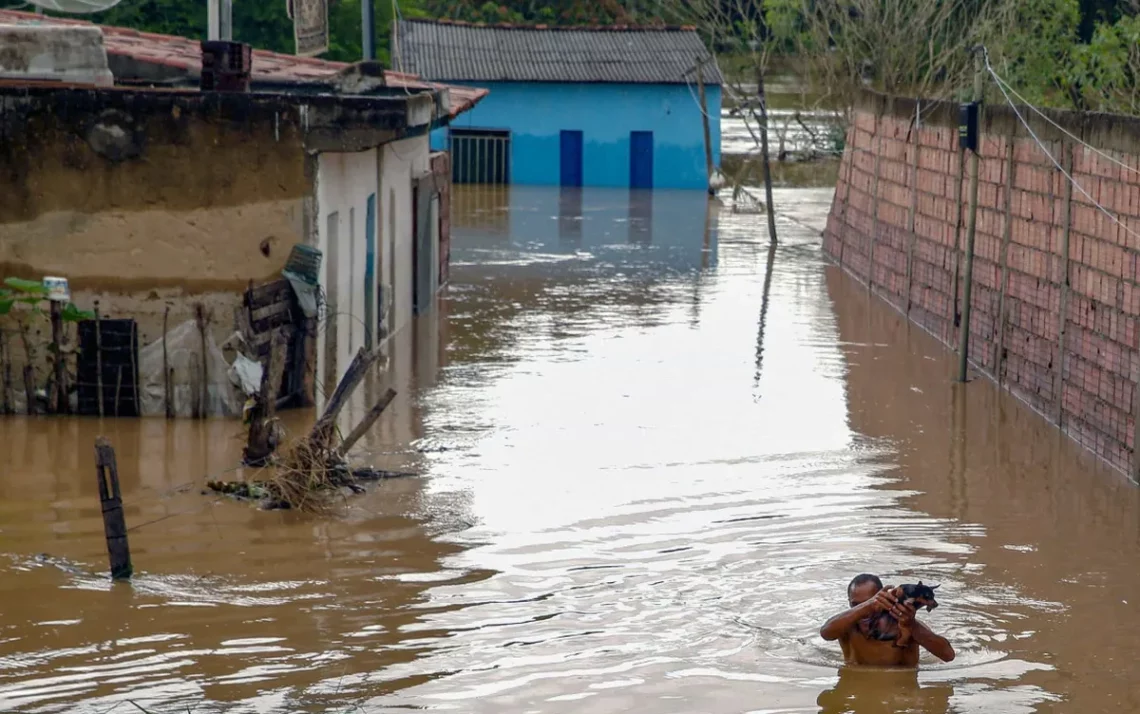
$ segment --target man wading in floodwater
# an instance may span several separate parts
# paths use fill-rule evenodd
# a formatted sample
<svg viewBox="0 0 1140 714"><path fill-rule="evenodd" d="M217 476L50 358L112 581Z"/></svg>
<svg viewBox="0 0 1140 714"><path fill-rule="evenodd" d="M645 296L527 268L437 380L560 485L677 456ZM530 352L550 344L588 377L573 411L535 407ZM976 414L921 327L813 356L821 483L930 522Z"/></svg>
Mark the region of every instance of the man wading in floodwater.
<svg viewBox="0 0 1140 714"><path fill-rule="evenodd" d="M862 574L855 577L848 586L847 591L850 609L831 618L821 627L820 634L827 641L839 640L847 664L895 667L918 667L919 645L946 663L953 660L956 654L949 642L916 620L914 606L899 602L888 589L884 589L879 576ZM870 637L870 621L885 610L898 620L900 632L904 634L909 630L910 643L903 647L896 646L894 641L881 641Z"/></svg>

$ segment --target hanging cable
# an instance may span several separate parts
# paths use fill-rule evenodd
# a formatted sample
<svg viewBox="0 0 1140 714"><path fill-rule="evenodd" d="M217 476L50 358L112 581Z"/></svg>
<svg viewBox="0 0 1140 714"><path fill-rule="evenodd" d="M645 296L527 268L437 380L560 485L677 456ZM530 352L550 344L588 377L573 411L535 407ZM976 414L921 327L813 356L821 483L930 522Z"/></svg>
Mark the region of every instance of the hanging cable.
<svg viewBox="0 0 1140 714"><path fill-rule="evenodd" d="M1043 153L1047 156L1057 169L1069 180L1073 187L1090 201L1098 209L1111 220L1122 228L1133 237L1140 240L1140 235L1130 228L1086 191L1048 150L1021 113L990 64L987 50L983 49L983 56L986 69L994 78L1000 91L1017 117Z"/></svg>
<svg viewBox="0 0 1140 714"><path fill-rule="evenodd" d="M1131 172L1140 174L1140 170L1130 166L1098 149L1066 129L1028 101L1014 89L1011 84L999 76L989 65L987 56L987 69L994 78L999 87L1003 86L1008 89L1011 94L1031 110L1061 132L1094 153Z"/></svg>

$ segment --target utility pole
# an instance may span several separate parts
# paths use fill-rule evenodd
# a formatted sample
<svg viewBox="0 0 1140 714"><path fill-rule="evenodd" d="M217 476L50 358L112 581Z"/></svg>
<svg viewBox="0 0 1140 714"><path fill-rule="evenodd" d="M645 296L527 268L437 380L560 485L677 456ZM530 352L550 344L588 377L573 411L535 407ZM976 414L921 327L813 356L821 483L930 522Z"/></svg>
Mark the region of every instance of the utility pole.
<svg viewBox="0 0 1140 714"><path fill-rule="evenodd" d="M375 43L375 28L373 0L361 0L362 14L362 48L363 59L366 61L374 60L376 56Z"/></svg>
<svg viewBox="0 0 1140 714"><path fill-rule="evenodd" d="M768 139L768 117L764 79L763 65L758 60L756 70L760 111L760 131L763 173L765 185L766 201L766 212L768 220L770 243L774 245L778 242L777 237L773 201Z"/></svg>
<svg viewBox="0 0 1140 714"><path fill-rule="evenodd" d="M962 312L960 321L958 377L959 382L967 382L971 310L974 252L978 195L979 174L980 116L980 108L984 92L984 57L982 48L975 48L975 73L973 91L973 101L978 104L977 125L975 139L977 144L972 147L970 161L969 209L966 240Z"/></svg>
<svg viewBox="0 0 1140 714"><path fill-rule="evenodd" d="M223 40L231 41L233 36L232 27L232 0L207 0L208 16L208 26L207 39L211 41Z"/></svg>
<svg viewBox="0 0 1140 714"><path fill-rule="evenodd" d="M711 183L713 171L713 161L711 141L710 126L703 74L703 67L711 60L711 55L702 59L698 57L696 65L696 75L698 88L700 108L702 116L706 162L706 177Z"/></svg>

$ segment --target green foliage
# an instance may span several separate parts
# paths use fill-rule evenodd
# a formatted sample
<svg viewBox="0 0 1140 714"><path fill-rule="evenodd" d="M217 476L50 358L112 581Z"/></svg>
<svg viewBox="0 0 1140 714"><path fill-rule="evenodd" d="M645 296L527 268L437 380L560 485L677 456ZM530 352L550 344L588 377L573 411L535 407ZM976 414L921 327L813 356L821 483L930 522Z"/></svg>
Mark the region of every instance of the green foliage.
<svg viewBox="0 0 1140 714"><path fill-rule="evenodd" d="M10 277L4 280L4 285L12 290L22 294L47 296L48 292L47 288L39 281L33 281Z"/></svg>
<svg viewBox="0 0 1140 714"><path fill-rule="evenodd" d="M1112 25L1098 24L1090 41L1075 48L1069 78L1080 101L1090 110L1134 114L1140 114L1140 17L1121 17Z"/></svg>
<svg viewBox="0 0 1140 714"><path fill-rule="evenodd" d="M65 322L78 322L82 320L86 320L95 319L96 315L91 311L81 310L72 303L68 302L61 311L61 319Z"/></svg>
<svg viewBox="0 0 1140 714"><path fill-rule="evenodd" d="M91 16L96 23L127 27L150 32L175 35L196 39L206 39L207 18L206 3L196 0L128 0L107 11ZM234 39L262 49L289 54L295 52L293 24L286 14L286 0L263 0L256 2L233 2ZM361 0L329 0L329 49L321 58L338 61L359 61L362 57ZM387 63L389 58L390 24L393 13L393 3L388 0L374 0L375 33L378 58ZM401 0L398 7L405 17L424 16L424 11L417 0Z"/></svg>
<svg viewBox="0 0 1140 714"><path fill-rule="evenodd" d="M1071 60L1079 42L1080 6L1078 0L1017 0L1003 27L994 27L986 42L995 69L1027 99L1037 104L1066 103L1072 83Z"/></svg>
<svg viewBox="0 0 1140 714"><path fill-rule="evenodd" d="M27 312L34 314L42 314L43 310L41 306L49 294L48 289L39 281L28 280L12 277L8 277L3 282L4 288L0 288L0 316L8 315L16 305L27 305ZM93 319L95 316L93 312L78 309L73 303L68 302L61 310L61 318L66 322L77 322L84 319Z"/></svg>

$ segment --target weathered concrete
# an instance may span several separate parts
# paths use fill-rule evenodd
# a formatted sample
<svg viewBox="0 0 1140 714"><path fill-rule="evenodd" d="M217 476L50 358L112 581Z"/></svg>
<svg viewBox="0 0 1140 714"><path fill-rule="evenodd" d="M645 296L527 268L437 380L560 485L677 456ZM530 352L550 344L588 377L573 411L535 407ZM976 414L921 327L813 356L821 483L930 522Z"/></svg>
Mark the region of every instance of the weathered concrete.
<svg viewBox="0 0 1140 714"><path fill-rule="evenodd" d="M1071 174L1077 185L1072 185L1021 124L1012 110L1003 106L984 110L980 148L980 179L969 357L977 369L1003 384L1089 449L1119 469L1134 471L1140 464L1134 451L1140 345L1140 118L1049 111L1049 116L1073 134L1123 164L1117 164L1069 138L1040 118L1022 110L1049 152ZM865 94L848 134L840 180L824 236L826 252L910 318L952 348L958 342L965 209L959 167L956 104L922 101L920 127L914 127L916 101ZM1121 220L1126 228L1104 215L1096 203Z"/></svg>
<svg viewBox="0 0 1140 714"><path fill-rule="evenodd" d="M438 96L343 97L305 94L224 93L0 85L0 277L68 276L78 304L87 309L98 299L106 317L136 317L142 342L159 337L166 306L170 305L172 326L192 315L194 303L202 302L213 314L214 337L222 342L233 330L233 314L247 285L278 277L294 243L318 244L317 152L353 153L407 137L425 144ZM47 334L31 334L34 349L42 350ZM22 367L24 356L13 351L15 369Z"/></svg>
<svg viewBox="0 0 1140 714"><path fill-rule="evenodd" d="M114 79L108 64L108 57L104 47L102 32L96 26L36 26L1 24L0 29L0 79L45 80L100 86L113 86Z"/></svg>

